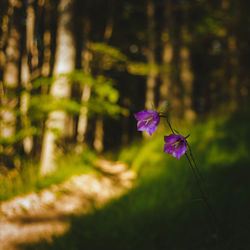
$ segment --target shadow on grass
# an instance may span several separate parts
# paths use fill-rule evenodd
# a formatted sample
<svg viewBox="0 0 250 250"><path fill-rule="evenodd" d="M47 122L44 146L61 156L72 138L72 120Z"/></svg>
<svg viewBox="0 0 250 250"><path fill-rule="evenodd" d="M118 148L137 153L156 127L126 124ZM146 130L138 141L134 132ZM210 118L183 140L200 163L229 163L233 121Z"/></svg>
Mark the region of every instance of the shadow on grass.
<svg viewBox="0 0 250 250"><path fill-rule="evenodd" d="M30 246L22 246L26 249L84 249L91 250L100 249L125 250L129 249L140 250L153 250L163 249L180 250L197 249L202 250L213 249L242 250L250 249L250 241L249 237L250 229L250 186L249 181L250 169L247 161L243 160L234 165L220 166L213 166L206 175L207 185L209 192L210 201L217 215L223 236L218 235L211 222L203 202L199 200L200 194L188 169L184 169L184 163L178 170L164 171L160 174L142 181L132 190L121 198L110 203L103 208L85 216L71 217L71 228L64 236L54 238L52 244L44 242Z"/></svg>
<svg viewBox="0 0 250 250"><path fill-rule="evenodd" d="M140 175L137 185L125 195L118 199L111 202L101 209L97 209L91 214L71 218L71 227L65 235L54 238L52 243L43 242L30 246L22 246L26 249L65 249L69 250L78 249L95 250L99 249L120 250L201 250L250 250L250 184L249 180L250 172L250 157L248 151L250 145L249 126L245 118L249 116L243 113L238 116L233 116L229 119L214 122L210 121L195 127L191 139L191 144L195 151L200 169L206 181L204 185L218 220L219 232L215 228L208 213L207 209L203 202L195 181L184 157L179 161L162 153L162 138L140 145L133 151L127 151L127 158L134 164Z"/></svg>

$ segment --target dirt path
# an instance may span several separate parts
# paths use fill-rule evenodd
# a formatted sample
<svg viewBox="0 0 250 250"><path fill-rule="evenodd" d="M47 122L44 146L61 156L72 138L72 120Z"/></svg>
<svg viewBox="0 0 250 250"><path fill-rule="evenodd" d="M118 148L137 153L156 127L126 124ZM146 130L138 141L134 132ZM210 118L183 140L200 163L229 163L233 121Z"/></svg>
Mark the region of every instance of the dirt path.
<svg viewBox="0 0 250 250"><path fill-rule="evenodd" d="M23 196L17 197L9 201L0 204L0 250L12 250L21 249L21 244L34 243L39 242L42 238L50 241L52 236L62 234L70 227L69 216L73 214L81 214L88 213L93 206L100 206L111 199L119 196L127 190L132 187L132 182L136 177L135 173L127 168L123 163L113 162L101 159L96 162L96 166L102 173L101 178L93 174L78 176L74 176L67 181L59 185L55 185L49 188L44 190L38 194L33 193Z"/></svg>

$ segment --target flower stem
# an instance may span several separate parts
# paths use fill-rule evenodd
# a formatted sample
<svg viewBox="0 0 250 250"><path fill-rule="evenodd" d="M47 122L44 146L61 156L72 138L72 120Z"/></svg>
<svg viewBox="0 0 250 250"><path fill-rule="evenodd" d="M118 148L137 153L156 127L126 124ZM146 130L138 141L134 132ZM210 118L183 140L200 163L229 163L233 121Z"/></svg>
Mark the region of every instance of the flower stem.
<svg viewBox="0 0 250 250"><path fill-rule="evenodd" d="M217 244L220 244L221 249L226 249L225 246L224 239L225 239L223 230L221 228L219 225L218 220L213 209L208 200L208 198L202 187L199 177L199 175L193 165L187 153L185 153L185 155L189 163L189 165L192 171L196 181L198 187L201 194L202 201L203 201L207 208L213 224L215 230L218 237L216 237L216 240Z"/></svg>
<svg viewBox="0 0 250 250"><path fill-rule="evenodd" d="M187 141L187 145L189 150L190 156L196 171L200 179L202 179L204 182L205 180L201 174L195 160L193 155L192 152L191 148L188 142Z"/></svg>
<svg viewBox="0 0 250 250"><path fill-rule="evenodd" d="M159 116L165 118L172 133L175 134L175 133L171 125L170 121L169 121L167 116L165 115L161 115Z"/></svg>
<svg viewBox="0 0 250 250"><path fill-rule="evenodd" d="M208 200L208 198L203 189L200 181L199 176L192 163L190 158L189 157L187 153L185 153L185 155L189 163L189 165L192 171L196 181L198 187L201 194L202 199L207 208L209 212L209 214L213 222L215 228L218 233L218 226L217 219L213 210Z"/></svg>
<svg viewBox="0 0 250 250"><path fill-rule="evenodd" d="M204 179L200 173L200 172L197 165L193 155L192 152L190 145L187 142L187 144L189 151L190 157L186 151L185 155L187 159L189 164L189 165L193 174L198 187L201 195L201 198L207 208L209 215L210 216L215 230L217 235L219 235L219 226L218 221L213 209L208 200L208 198L204 190L203 189L201 182L201 180L205 180ZM170 121L168 120L167 116L162 115L162 117L166 118L166 120L170 129L173 134L175 134L174 130L171 125Z"/></svg>

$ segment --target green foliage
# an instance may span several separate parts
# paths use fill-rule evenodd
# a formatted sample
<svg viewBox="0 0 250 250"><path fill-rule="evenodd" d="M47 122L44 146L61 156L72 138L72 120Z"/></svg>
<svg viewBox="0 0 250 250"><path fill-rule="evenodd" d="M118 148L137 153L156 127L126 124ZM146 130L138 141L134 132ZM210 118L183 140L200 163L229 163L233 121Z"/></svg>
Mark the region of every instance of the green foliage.
<svg viewBox="0 0 250 250"><path fill-rule="evenodd" d="M160 65L154 64L155 65L150 65L146 63L142 62L135 62L130 60L122 53L121 53L119 49L108 45L103 43L93 43L92 48L92 50L94 54L97 58L96 59L97 63L100 63L99 67L105 69L103 70L108 70L112 68L112 67L115 68L119 62L123 64L126 68L129 73L133 75L139 75L144 76L148 75L148 74L153 71L156 75L160 70ZM122 69L126 69L123 66ZM101 59L101 64L100 62ZM92 65L95 66L97 65Z"/></svg>
<svg viewBox="0 0 250 250"><path fill-rule="evenodd" d="M103 100L106 99L111 103L115 103L118 101L119 95L118 91L113 87L113 81L109 79L105 79L103 76L99 76L97 79L96 83L94 87L94 89L98 97Z"/></svg>
<svg viewBox="0 0 250 250"><path fill-rule="evenodd" d="M19 142L23 140L25 137L33 135L37 135L39 132L38 128L34 126L28 126L30 127L20 129L20 130L16 132L13 136L9 137L0 137L0 144L4 145L5 146L14 144Z"/></svg>
<svg viewBox="0 0 250 250"><path fill-rule="evenodd" d="M201 172L205 180L204 185L209 195L209 200L219 220L219 225L223 235L218 235L211 221L209 214L201 200L199 190L194 180L185 157L177 161L173 156L163 153L163 139L157 136L146 141L138 142L121 152L119 159L124 160L133 165L137 162L136 168L141 170L135 187L122 197L109 203L104 207L84 216L76 216L71 219L71 226L68 232L64 235L54 238L52 243L43 242L29 247L26 249L81 249L83 241L86 248L95 250L105 247L112 250L123 249L137 250L170 249L181 250L186 249L223 250L248 249L250 245L248 220L250 204L249 199L250 191L249 180L250 168L249 170L250 157L241 146L249 148L249 124L245 120L246 114L236 115L235 116L213 119L199 124L193 128L189 140L198 163ZM228 156L221 158L221 154Z"/></svg>
<svg viewBox="0 0 250 250"><path fill-rule="evenodd" d="M114 81L111 79L100 75L94 78L93 76L86 74L82 71L72 71L68 76L70 81L89 85L92 87L92 94L90 98L87 103L83 103L80 105L86 105L88 108L88 115L92 116L97 114L103 116L111 116L115 117L122 112L123 109L117 104L119 98L119 94L118 90L114 86Z"/></svg>
<svg viewBox="0 0 250 250"><path fill-rule="evenodd" d="M119 114L121 113L122 108L118 105L116 104L118 100L119 96L119 92L113 87L113 81L109 79L104 78L103 76L99 76L96 81L96 83L93 87L94 94L90 99L88 103L89 113L91 115L97 114L100 115L107 115L115 117Z"/></svg>
<svg viewBox="0 0 250 250"><path fill-rule="evenodd" d="M98 53L109 57L105 60L112 60L112 63L119 61L126 62L128 60L126 56L118 49L112 46L110 46L104 43L93 43L91 47L91 48L93 52L98 54Z"/></svg>
<svg viewBox="0 0 250 250"><path fill-rule="evenodd" d="M118 115L127 111L117 104L119 97L119 92L114 86L113 80L100 75L95 77L85 73L81 70L76 70L66 75L70 84L77 83L81 85L89 85L92 89L92 94L89 101L86 103L81 103L77 98L71 99L63 98L57 99L48 94L42 94L32 93L35 89L46 86L47 87L51 85L55 81L55 77L42 78L38 78L32 81L32 89L26 92L30 94L29 105L27 114L30 124L25 127L18 130L13 136L6 138L0 136L0 143L3 145L10 145L22 141L26 136L35 135L41 135L41 127L36 125L46 120L49 113L58 110L60 110L72 115L77 115L80 113L82 106L87 106L89 110L88 115L93 116L97 114L103 116L111 116L115 118ZM17 117L21 117L22 113L19 106L14 109L7 106L1 106L0 111L8 109ZM11 95L16 96L10 91L8 98Z"/></svg>
<svg viewBox="0 0 250 250"><path fill-rule="evenodd" d="M92 97L88 103L89 112L89 116L93 116L96 114L100 115L98 116L103 116L108 115L114 118L118 116L117 115L121 113L121 109L120 106L111 103L105 100L101 100L97 97Z"/></svg>
<svg viewBox="0 0 250 250"><path fill-rule="evenodd" d="M97 61L100 60L98 56L102 56L101 59L101 63L100 67L102 67L106 70L107 70L113 67L117 66L117 63L122 62L126 68L129 73L133 75L139 75L144 76L148 75L148 73L153 71L156 75L160 70L160 65L154 64L155 65L150 65L146 63L142 62L135 62L128 59L124 54L120 52L120 50L116 48L103 43L93 43L92 48L94 54L98 57Z"/></svg>
<svg viewBox="0 0 250 250"><path fill-rule="evenodd" d="M54 80L55 80L54 77L41 77L37 78L31 81L32 85L32 89L35 89L41 87L47 86L51 86Z"/></svg>
<svg viewBox="0 0 250 250"><path fill-rule="evenodd" d="M119 96L118 92L113 86L114 84L112 80L104 77L105 76L99 76L95 78L89 74L85 74L82 70L76 70L66 75L70 83L78 83L82 85L86 84L92 87L92 95L88 103L80 103L73 99L66 99L64 98L56 99L49 95L32 95L28 112L30 119L35 121L44 120L50 112L57 110L61 110L74 115L78 115L83 105L88 106L90 115L98 114L101 115L111 115L111 116L119 114L121 110L120 106L116 104L118 100ZM36 87L51 84L51 78L40 78L35 81Z"/></svg>
<svg viewBox="0 0 250 250"><path fill-rule="evenodd" d="M155 74L159 73L160 69L160 66L155 64L156 65L150 65L146 63L138 62L129 62L127 65L127 69L130 74L136 75L140 75L145 76L149 74L149 72L154 72Z"/></svg>
<svg viewBox="0 0 250 250"><path fill-rule="evenodd" d="M32 96L30 100L30 104L28 114L32 121L33 120L40 120L45 119L46 116L47 118L48 113L57 110L61 110L71 114L77 114L79 113L81 108L81 104L73 100L64 98L56 99L51 96L45 95L35 95L37 96Z"/></svg>
<svg viewBox="0 0 250 250"><path fill-rule="evenodd" d="M119 49L104 43L93 43L91 47L93 58L91 62L91 68L92 68L98 71L108 70L113 69L120 70L121 68L124 69L124 67L128 59Z"/></svg>
<svg viewBox="0 0 250 250"><path fill-rule="evenodd" d="M96 82L95 78L89 74L84 73L84 71L82 70L74 70L74 71L69 73L69 74L66 75L70 83L74 83L77 82L77 83L86 85L93 86Z"/></svg>

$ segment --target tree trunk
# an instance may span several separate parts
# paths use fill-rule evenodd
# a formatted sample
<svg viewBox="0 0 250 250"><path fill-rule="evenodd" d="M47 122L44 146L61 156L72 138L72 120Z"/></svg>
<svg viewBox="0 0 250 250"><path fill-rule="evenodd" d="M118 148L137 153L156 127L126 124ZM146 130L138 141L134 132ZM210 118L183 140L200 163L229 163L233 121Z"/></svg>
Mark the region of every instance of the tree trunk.
<svg viewBox="0 0 250 250"><path fill-rule="evenodd" d="M41 69L41 75L44 77L49 77L51 74L51 53L52 55L51 49L51 45L52 41L51 37L52 37L51 33L52 33L51 29L52 16L52 12L51 8L49 1L46 1L44 4L44 17L43 24L44 28L43 39L43 57ZM48 90L48 86L42 86L42 93L46 94Z"/></svg>
<svg viewBox="0 0 250 250"><path fill-rule="evenodd" d="M147 0L147 22L148 42L147 57L148 63L150 68L147 76L146 85L146 94L145 105L146 109L152 109L152 105L155 105L155 93L156 79L157 75L154 68L156 62L155 61L155 22L154 18L155 12L155 8L153 0Z"/></svg>
<svg viewBox="0 0 250 250"><path fill-rule="evenodd" d="M103 126L103 119L101 118L97 118L96 123L95 131L95 135L94 144L93 144L96 151L99 153L103 151L103 137L104 133Z"/></svg>
<svg viewBox="0 0 250 250"><path fill-rule="evenodd" d="M58 24L57 39L57 43L55 59L54 75L56 78L55 82L52 85L50 92L51 96L56 99L65 98L69 98L71 91L70 86L66 77L61 75L68 73L74 70L75 56L75 52L73 36L72 31L72 21L73 1L69 0L60 0L58 8L59 19ZM61 134L63 134L66 128L67 114L63 111L58 110L50 113L46 122L46 127L44 136L43 141L42 149L40 175L46 175L52 172L56 169L55 160L55 155L57 152L56 140L56 136L53 130L57 130Z"/></svg>
<svg viewBox="0 0 250 250"><path fill-rule="evenodd" d="M184 6L182 11L183 13L183 24L181 30L181 39L182 43L180 51L180 77L183 87L183 95L184 113L184 117L187 121L192 122L193 122L196 116L196 115L192 107L192 103L193 83L193 74L191 70L190 53L190 51L187 44L189 41L189 36L187 24L188 22L188 11L186 7L188 3L186 0L183 5Z"/></svg>
<svg viewBox="0 0 250 250"><path fill-rule="evenodd" d="M103 143L104 135L104 130L103 126L104 126L103 118L101 117L97 117L95 129L95 134L94 141L93 145L95 149L98 153L102 152L104 147ZM104 33L104 42L108 43L112 35L113 31L113 27L114 23L113 18L114 20L114 7L115 1L113 0L109 0L108 5L109 3L108 13L108 17Z"/></svg>
<svg viewBox="0 0 250 250"><path fill-rule="evenodd" d="M239 78L237 73L239 69L238 49L237 40L236 36L234 35L230 35L228 38L228 51L229 55L230 71L230 77L229 81L230 89L230 109L231 111L235 111L238 107L239 88L238 83L239 85Z"/></svg>
<svg viewBox="0 0 250 250"><path fill-rule="evenodd" d="M171 64L173 57L173 50L171 29L173 24L172 19L172 7L171 0L165 0L164 12L163 29L161 37L163 49L162 56L162 62L163 66L161 76L161 81L159 97L160 97L159 104L159 108L163 107L166 103L167 102L171 102L171 83L172 85L171 76Z"/></svg>
<svg viewBox="0 0 250 250"><path fill-rule="evenodd" d="M30 73L28 69L28 62L27 55L25 55L22 57L21 68L21 77L22 85L25 90L22 94L20 99L20 103L21 119L22 128L27 129L30 125L30 121L27 115L29 105L30 95L29 91L30 89ZM23 139L23 149L26 154L29 154L31 151L33 147L33 138L32 136L28 136Z"/></svg>
<svg viewBox="0 0 250 250"><path fill-rule="evenodd" d="M3 73L5 66L5 61L6 59L4 49L6 45L8 37L9 16L8 13L10 12L10 8L13 9L13 6L12 6L8 8L7 14L6 14L2 17L1 24L1 28L0 35L1 33L0 40L0 102L1 106L3 105L4 93ZM1 119L3 118L0 118L0 135L1 135L1 129L2 125L1 124ZM2 116L1 112L0 114L0 117ZM12 11L13 13L13 10Z"/></svg>
<svg viewBox="0 0 250 250"><path fill-rule="evenodd" d="M238 47L237 41L237 37L234 30L232 28L230 24L227 24L225 37L225 41L226 45L225 54L224 58L225 58L224 66L225 78L225 82L223 88L222 94L229 106L230 111L234 111L237 109L239 93L239 88L238 84L239 78L238 72L239 68ZM231 2L227 0L223 0L222 3L222 8L224 13L230 13L232 10ZM237 2L237 6L235 11L238 11L239 5Z"/></svg>
<svg viewBox="0 0 250 250"><path fill-rule="evenodd" d="M8 38L9 30L10 15L12 15L14 6L10 5L5 8L6 10L6 14L0 17L1 18L1 22L0 41L0 72L1 90L1 94L3 94L3 81L2 83L3 77L3 72L5 65L5 53L4 49L6 46Z"/></svg>
<svg viewBox="0 0 250 250"><path fill-rule="evenodd" d="M229 106L230 111L235 111L238 107L239 95L240 97L239 88L239 55L239 51L236 30L234 30L231 26L227 27L226 38L227 42L226 53L227 67L226 78L229 84L229 86L225 86L226 91L228 96ZM233 7L231 2L227 0L223 0L222 3L223 10L228 13L229 12L230 12ZM237 13L236 16L239 20L240 12L240 1L237 1L234 11L235 12Z"/></svg>
<svg viewBox="0 0 250 250"><path fill-rule="evenodd" d="M85 106L89 99L91 94L91 86L90 86L86 84L86 85L83 86L82 92L81 101L84 106L81 109L79 118L78 122L77 135L77 141L79 145L82 145L84 141L87 128L88 120L87 116L88 112L88 108L89 107Z"/></svg>
<svg viewBox="0 0 250 250"><path fill-rule="evenodd" d="M78 150L81 151L82 149L83 143L85 139L86 129L87 131L88 118L87 116L88 112L88 108L86 104L88 101L90 97L91 93L91 88L92 87L87 84L85 84L82 88L82 92L81 101L83 106L81 109L78 122L77 131L77 136ZM89 74L91 73L90 63L92 56L91 51L90 53L91 42L89 41L90 31L91 25L89 16L86 12L86 16L83 21L83 25L84 29L83 28L84 42L81 57L81 65L83 69L84 73Z"/></svg>
<svg viewBox="0 0 250 250"><path fill-rule="evenodd" d="M21 117L22 127L26 129L30 126L30 122L28 117L27 114L29 105L30 95L29 90L31 89L31 85L30 80L32 72L32 56L34 49L34 35L35 19L34 0L29 0L26 12L27 13L26 24L26 47L25 52L23 55L21 65L21 80L24 91L21 97L20 105L21 113ZM25 153L28 154L31 152L33 145L33 138L32 136L28 136L23 139L23 148Z"/></svg>
<svg viewBox="0 0 250 250"><path fill-rule="evenodd" d="M1 110L1 136L7 138L14 136L15 132L16 122L16 118L14 110L17 106L18 102L18 98L9 96L10 92L14 90L18 87L19 77L20 55L21 45L20 47L21 42L20 23L22 11L22 5L21 1L9 1L9 7L8 11L10 16L9 25L9 34L7 39L7 43L5 59L5 66L3 72L3 80L4 90L5 94L1 101L1 105L7 108Z"/></svg>

